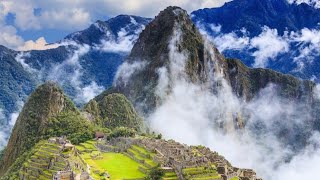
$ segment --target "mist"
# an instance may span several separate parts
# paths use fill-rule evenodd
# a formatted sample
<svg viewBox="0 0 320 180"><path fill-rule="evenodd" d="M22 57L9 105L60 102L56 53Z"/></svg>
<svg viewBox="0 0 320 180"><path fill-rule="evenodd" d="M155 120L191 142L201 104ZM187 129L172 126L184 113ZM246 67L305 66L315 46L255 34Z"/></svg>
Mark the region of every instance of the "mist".
<svg viewBox="0 0 320 180"><path fill-rule="evenodd" d="M254 97L252 101L246 102L234 95L230 86L220 71L210 71L208 83L196 84L190 82L187 75L184 71L187 59L187 52L179 52L177 48L182 38L180 29L177 24L169 46L169 65L156 69L159 77L155 92L161 102L154 112L145 118L152 130L162 134L165 139L173 139L191 145L204 145L224 156L236 167L255 169L259 177L270 180L281 180L286 179L297 180L313 178L320 166L320 153L318 141L319 135L318 131L313 131L306 121L310 116L310 110L300 103L281 98L278 94L276 85L270 84ZM129 80L132 73L145 66L141 64L131 64L125 63L119 69L114 84L121 79ZM303 145L294 142L300 133L310 135L307 144ZM239 128L241 122L235 122L234 117L242 117L242 121L246 124L245 128ZM218 68L214 57L212 61L208 61L208 67ZM210 44L207 40L204 47L214 56ZM214 93L210 87L217 82L223 86L217 88ZM283 129L286 133L283 136ZM131 67L133 71L128 71Z"/></svg>
<svg viewBox="0 0 320 180"><path fill-rule="evenodd" d="M3 109L1 107L0 110L0 122L3 122L3 124L0 124L1 129L0 130L0 150L2 150L7 144L7 142L10 136L11 130L12 130L19 115L20 111L21 111L24 104L22 101L19 101L15 104L17 104L17 111L14 112L9 114L10 115L6 116Z"/></svg>

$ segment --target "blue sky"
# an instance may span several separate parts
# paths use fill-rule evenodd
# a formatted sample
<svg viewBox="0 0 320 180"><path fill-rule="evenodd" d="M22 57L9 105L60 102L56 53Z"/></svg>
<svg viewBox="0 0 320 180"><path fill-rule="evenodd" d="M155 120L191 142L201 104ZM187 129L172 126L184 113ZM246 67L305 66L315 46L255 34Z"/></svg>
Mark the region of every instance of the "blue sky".
<svg viewBox="0 0 320 180"><path fill-rule="evenodd" d="M153 17L158 14L159 11L170 5L177 5L191 12L191 11L206 7L217 7L222 5L226 2L231 0L121 0L77 0L73 1L57 0L48 0L44 1L38 0L0 0L0 45L4 45L12 49L23 50L35 48L37 46L41 46L47 43L52 43L61 39L70 33L84 29L97 20L106 20L117 15L122 14L136 15L146 17Z"/></svg>

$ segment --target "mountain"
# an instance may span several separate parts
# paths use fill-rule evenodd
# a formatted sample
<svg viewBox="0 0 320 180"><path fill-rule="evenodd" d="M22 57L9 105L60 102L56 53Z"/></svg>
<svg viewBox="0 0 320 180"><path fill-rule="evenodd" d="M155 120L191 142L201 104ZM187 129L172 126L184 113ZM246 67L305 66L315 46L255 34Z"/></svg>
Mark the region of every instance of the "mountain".
<svg viewBox="0 0 320 180"><path fill-rule="evenodd" d="M1 46L0 51L0 55L1 59L0 64L2 77L0 92L0 112L6 116L0 119L0 125L10 131L9 121L13 113L18 112L28 96L34 90L37 85L47 81L54 81L59 83L69 97L74 100L78 107L86 103L96 95L100 93L103 89L111 86L118 67L123 63L139 33L151 19L134 16L125 15L121 15L105 21L98 21L85 30L70 34L64 39L56 43L60 47L44 50L35 50L24 52L14 51Z"/></svg>
<svg viewBox="0 0 320 180"><path fill-rule="evenodd" d="M131 101L141 116L145 117L153 128L157 129L161 132L169 132L171 138L187 141L189 136L175 131L171 131L171 123L176 126L187 125L198 127L194 124L199 120L200 125L205 120L206 124L202 127L237 135L239 129L254 135L258 139L262 138L268 133L279 139L281 145L288 148L292 154L298 153L308 145L308 139L312 136L314 131L319 131L318 126L319 119L317 115L318 100L314 96L316 85L313 81L302 80L291 75L280 73L270 69L256 68L250 68L237 59L225 58L212 43L203 38L198 30L191 20L187 12L177 7L169 7L163 11L143 30L126 61L119 67L113 87L102 93L103 97L112 93L122 93ZM285 109L282 111L273 110L272 101ZM260 113L269 113L268 109L272 112L270 116L264 117ZM288 154L289 158L293 156Z"/></svg>
<svg viewBox="0 0 320 180"><path fill-rule="evenodd" d="M202 9L192 12L192 18L199 28L203 29L208 35L212 36L213 40L222 44L217 44L218 49L222 51L225 56L241 59L247 65L251 67L261 67L268 68L305 79L311 79L319 83L320 73L318 69L319 50L318 49L319 41L309 37L317 37L319 32L320 10L310 5L303 3L290 3L286 0L233 0L218 8L210 8Z"/></svg>
<svg viewBox="0 0 320 180"><path fill-rule="evenodd" d="M23 65L15 60L15 56L16 57L18 53L3 46L0 46L0 69L1 67L0 86L0 109L2 109L4 114L8 114L8 111L12 112L17 109L19 105L17 102L26 100L28 94L32 92L37 82L36 78L29 72L24 69ZM5 122L0 122L0 124L5 124Z"/></svg>
<svg viewBox="0 0 320 180"><path fill-rule="evenodd" d="M149 23L151 19L141 17L137 16L120 15L105 21L98 20L87 29L77 32L71 34L65 37L66 40L71 40L80 43L91 45L100 44L102 39L103 40L108 41L112 40L115 41L120 37L124 35L131 36L136 36L137 34L143 26Z"/></svg>
<svg viewBox="0 0 320 180"><path fill-rule="evenodd" d="M161 135L145 132L141 133L141 120L137 116L131 103L121 94L100 95L88 103L83 112L79 111L56 84L49 82L40 86L33 92L24 106L15 125L6 149L0 161L0 175L2 180L17 179L50 179L54 176L72 180L76 177L86 177L91 176L98 179L100 178L124 176L133 177L128 179L146 178L154 179L153 171L161 172L158 176L171 179L206 178L218 179L230 177L235 178L249 178L257 180L256 173L251 169L244 169L235 167L224 157L204 146L189 146L170 140L161 139ZM105 167L101 169L101 162L107 163ZM117 163L113 164L110 158L115 158ZM100 139L93 139L94 132ZM103 120L102 124L97 121L97 117ZM131 176L129 172L135 172ZM140 129L136 131L131 128ZM183 150L183 153L176 153Z"/></svg>
<svg viewBox="0 0 320 180"><path fill-rule="evenodd" d="M85 111L81 112L63 92L57 84L51 82L47 82L36 89L30 96L24 106L17 120L13 129L8 143L0 160L0 176L11 177L11 178L19 172L23 162L27 162L29 155L37 145L38 143L53 137L59 137L64 136L74 144L79 144L91 139L94 137L95 132L107 132L112 136L111 130L115 133L140 132L143 130L142 120L137 114L131 103L121 94L112 94L105 97L101 100L92 100L86 106Z"/></svg>
<svg viewBox="0 0 320 180"><path fill-rule="evenodd" d="M36 90L29 98L21 112L14 127L3 157L1 160L1 165L0 174L4 174L17 158L25 152L32 147L41 139L44 134L43 133L48 126L49 118L53 117L62 112L67 112L72 111L76 112L76 108L73 104L67 97L63 95L62 91L54 84L49 83L41 86L36 89Z"/></svg>
<svg viewBox="0 0 320 180"><path fill-rule="evenodd" d="M84 111L90 113L94 117L94 121L98 121L97 125L100 124L104 127L113 129L120 126L125 127L132 128L138 131L141 131L143 126L143 122L135 110L132 104L127 99L124 95L115 93L114 94L110 94L106 96L100 95L95 98L85 105Z"/></svg>
<svg viewBox="0 0 320 180"><path fill-rule="evenodd" d="M197 10L192 13L193 21L205 24L210 24L221 25L221 33L229 33L234 31L238 31L245 27L252 37L259 35L262 31L261 27L266 26L270 28L278 30L279 34L283 35L285 31L297 31L306 28L312 29L319 26L317 25L320 21L320 13L318 9L304 3L300 4L291 4L286 0L233 0L233 1L226 3L221 7L217 8L208 8Z"/></svg>
<svg viewBox="0 0 320 180"><path fill-rule="evenodd" d="M165 93L169 94L172 90L173 82L177 79L186 78L186 81L203 84L213 89L217 89L222 80L218 80L218 82L211 84L210 76L221 76L231 87L233 92L248 102L270 83L279 86L279 94L286 98L292 98L311 102L313 91L315 84L310 81L303 81L288 75L281 74L268 69L250 69L238 61L226 59L212 44L205 41L196 27L191 20L187 12L177 7L168 7L157 16L145 29L140 35L138 40L127 59L126 64L119 68L120 74L116 80L114 90L125 94L138 108L140 104L147 104L147 109L141 110L146 113L161 104L162 97L156 94L157 87L162 77L161 70L165 70L168 75L168 88ZM127 72L128 65L136 70L128 78L122 71ZM180 72L173 68L173 66L181 66ZM141 66L138 69L137 64ZM187 77L184 77L184 71ZM183 61L186 65L181 64ZM179 58L179 52L181 57Z"/></svg>

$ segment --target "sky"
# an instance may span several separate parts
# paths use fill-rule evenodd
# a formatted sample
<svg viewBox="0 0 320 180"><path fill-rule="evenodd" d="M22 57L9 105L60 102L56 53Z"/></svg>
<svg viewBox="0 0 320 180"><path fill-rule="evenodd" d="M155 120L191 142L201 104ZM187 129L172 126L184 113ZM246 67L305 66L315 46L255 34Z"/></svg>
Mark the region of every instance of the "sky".
<svg viewBox="0 0 320 180"><path fill-rule="evenodd" d="M173 5L179 6L185 9L190 13L194 10L207 7L217 7L221 6L226 2L231 0L89 0L75 0L71 1L59 0L48 0L44 1L38 0L0 0L0 44L16 50L23 50L35 48L42 45L55 42L61 39L70 33L84 29L97 20L106 20L117 15L121 14L136 15L146 17L153 17L163 9L168 6Z"/></svg>

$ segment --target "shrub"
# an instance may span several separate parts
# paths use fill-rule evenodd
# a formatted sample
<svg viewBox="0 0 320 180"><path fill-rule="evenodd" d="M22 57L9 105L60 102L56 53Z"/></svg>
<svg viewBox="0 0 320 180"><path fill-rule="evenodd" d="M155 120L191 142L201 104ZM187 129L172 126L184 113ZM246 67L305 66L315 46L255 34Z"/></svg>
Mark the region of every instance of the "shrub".
<svg viewBox="0 0 320 180"><path fill-rule="evenodd" d="M152 168L151 168L147 175L148 176L144 179L149 180L160 180L165 174L165 172L159 167L161 166L157 166Z"/></svg>
<svg viewBox="0 0 320 180"><path fill-rule="evenodd" d="M136 135L136 131L134 129L125 127L118 127L116 128L109 134L108 139L120 137L134 137Z"/></svg>
<svg viewBox="0 0 320 180"><path fill-rule="evenodd" d="M62 113L57 116L56 117L49 120L48 126L46 130L45 135L47 138L57 136L67 136L68 139L74 144L78 144L84 142L93 138L94 136L94 128L92 124L83 118L81 116L79 113L70 112L68 113Z"/></svg>

